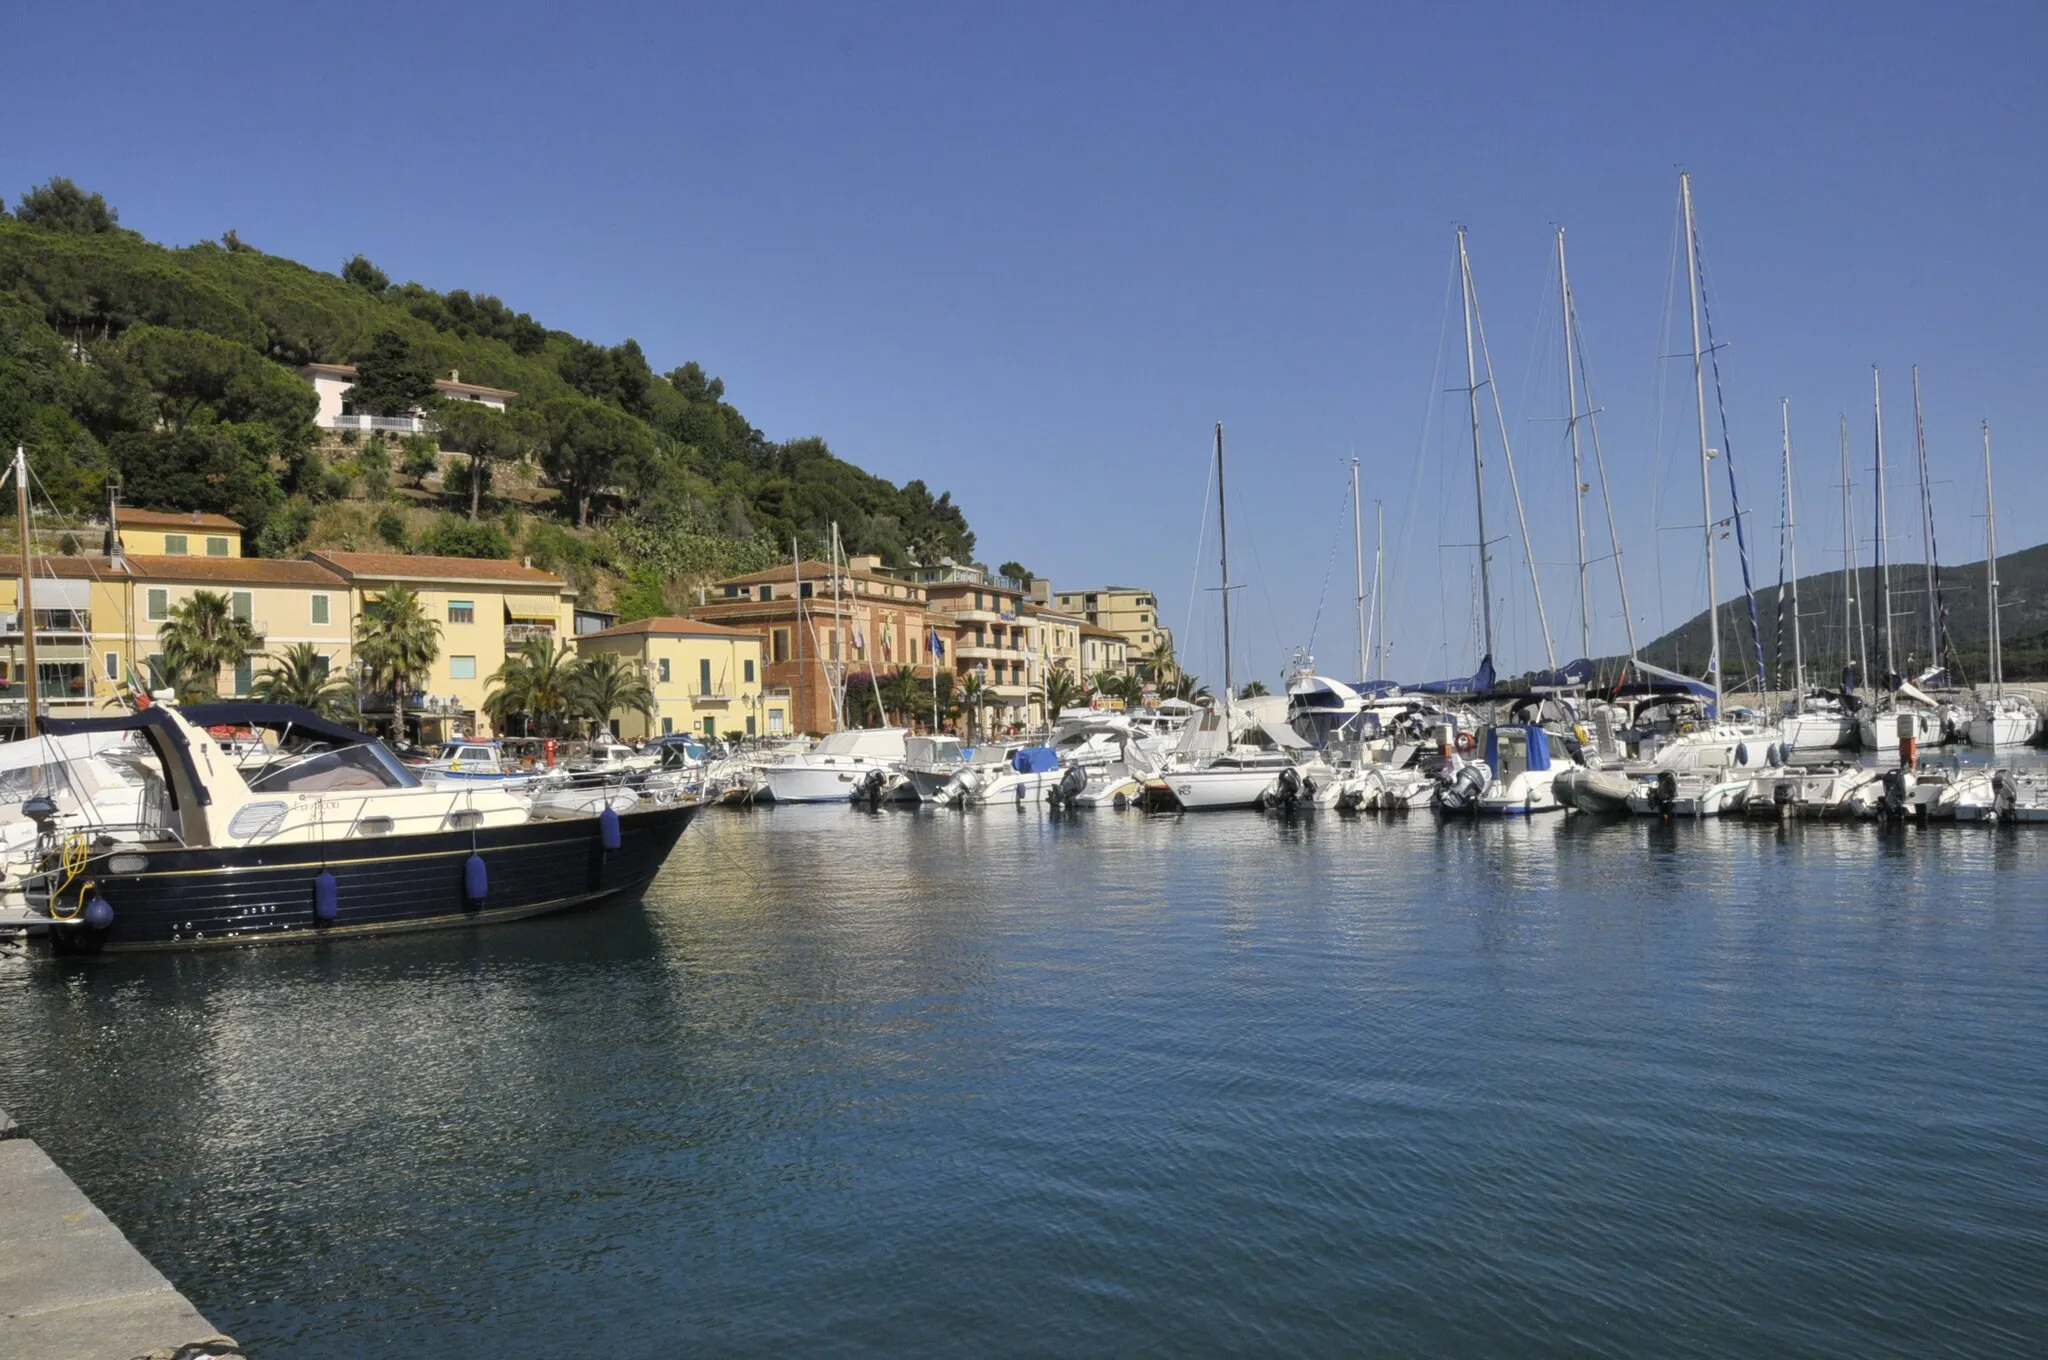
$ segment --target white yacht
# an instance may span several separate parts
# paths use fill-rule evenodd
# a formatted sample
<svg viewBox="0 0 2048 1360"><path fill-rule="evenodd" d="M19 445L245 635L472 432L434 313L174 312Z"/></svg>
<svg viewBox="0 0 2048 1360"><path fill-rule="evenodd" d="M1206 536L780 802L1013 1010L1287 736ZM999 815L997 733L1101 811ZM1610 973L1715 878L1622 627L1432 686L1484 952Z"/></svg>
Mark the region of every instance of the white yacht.
<svg viewBox="0 0 2048 1360"><path fill-rule="evenodd" d="M828 735L809 751L781 758L761 768L768 796L778 803L804 803L849 801L856 791L855 786L878 772L886 780L900 773L905 765L907 728L880 728L845 730Z"/></svg>

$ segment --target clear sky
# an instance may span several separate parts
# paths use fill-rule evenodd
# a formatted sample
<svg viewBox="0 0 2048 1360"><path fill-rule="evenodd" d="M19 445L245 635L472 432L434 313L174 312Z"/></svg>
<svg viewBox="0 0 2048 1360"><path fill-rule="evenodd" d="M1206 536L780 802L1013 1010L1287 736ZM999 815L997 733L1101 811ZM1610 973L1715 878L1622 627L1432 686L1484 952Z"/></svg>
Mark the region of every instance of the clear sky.
<svg viewBox="0 0 2048 1360"><path fill-rule="evenodd" d="M1470 456L1459 339L1451 283L1454 224L1465 225L1560 658L1579 652L1551 229L1564 224L1641 631L1646 640L1704 602L1688 372L1659 361L1685 339L1670 325L1677 169L1693 171L1733 437L1761 578L1776 578L1778 401L1790 398L1807 569L1840 563L1837 416L1850 415L1863 537L1869 538L1870 366L1884 365L1895 554L1920 557L1908 368L1920 364L1943 560L1982 556L1978 420L1993 422L2004 546L2048 538L2048 256L2044 256L2048 6L1077 5L377 6L335 7L12 6L0 21L8 110L0 120L0 194L62 174L107 194L128 226L175 244L223 233L330 270L360 250L397 278L495 293L544 322L606 343L635 336L659 370L696 358L771 438L816 434L871 471L953 490L991 563L1016 558L1062 585L1155 585L1195 670L1217 676L1214 593L1213 531L1197 561L1212 424L1227 427L1241 674L1272 678L1312 629L1325 670L1354 672L1347 459L1361 459L1367 512L1386 501L1392 674L1418 679L1472 665ZM1503 669L1543 662L1519 537L1494 549ZM1621 646L1621 619L1603 566L1593 606L1595 650ZM1491 528L1515 526L1496 438L1488 432Z"/></svg>

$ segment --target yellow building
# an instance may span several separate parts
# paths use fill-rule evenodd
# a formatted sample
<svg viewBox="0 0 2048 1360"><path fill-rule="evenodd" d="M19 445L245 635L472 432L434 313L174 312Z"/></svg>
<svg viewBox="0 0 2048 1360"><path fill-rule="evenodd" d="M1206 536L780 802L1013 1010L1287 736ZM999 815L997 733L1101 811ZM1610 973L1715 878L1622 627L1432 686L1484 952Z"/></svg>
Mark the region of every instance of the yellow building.
<svg viewBox="0 0 2048 1360"><path fill-rule="evenodd" d="M1144 675L1152 655L1161 642L1171 643L1171 632L1159 619L1156 597L1151 591L1132 587L1110 586L1095 590L1054 592L1047 588L1043 593L1058 612L1084 617L1092 626L1119 634L1126 640L1128 661Z"/></svg>
<svg viewBox="0 0 2048 1360"><path fill-rule="evenodd" d="M731 735L776 736L791 733L791 695L765 691L761 636L758 632L679 617L659 617L634 621L575 638L580 655L612 654L640 666L656 701L653 721L638 713L620 715L613 720L615 734L629 740L689 731L713 739Z"/></svg>
<svg viewBox="0 0 2048 1360"><path fill-rule="evenodd" d="M126 566L105 557L58 556L34 558L31 589L40 682L36 688L39 710L66 716L88 716L114 700L114 682L107 678L100 654L108 636L125 637L132 580ZM19 724L25 711L28 688L20 599L20 557L0 557L0 723Z"/></svg>
<svg viewBox="0 0 2048 1360"><path fill-rule="evenodd" d="M121 550L126 554L153 556L242 557L242 526L225 516L199 512L166 512L116 507L113 523L119 535Z"/></svg>
<svg viewBox="0 0 2048 1360"><path fill-rule="evenodd" d="M248 696L257 675L296 644L311 643L332 671L346 672L351 662L352 611L349 584L333 570L314 562L232 557L128 556L128 595L119 630L96 633L94 650L99 678L110 683L119 678L125 665L147 681L150 662L161 662L160 631L178 605L201 590L227 596L233 616L250 623L260 641L258 649L236 667L225 669L216 680L216 692L224 696Z"/></svg>
<svg viewBox="0 0 2048 1360"><path fill-rule="evenodd" d="M351 615L359 615L365 601L400 583L418 594L427 617L438 626L440 648L422 690L408 700L409 714L420 714L427 728L458 728L473 735L489 731L482 709L492 674L530 639L551 638L565 648L573 641L573 594L558 576L519 563L485 559L319 551L306 557L344 579L351 591Z"/></svg>
<svg viewBox="0 0 2048 1360"><path fill-rule="evenodd" d="M1128 667L1129 642L1122 633L1092 625L1083 625L1080 630L1082 674L1090 680L1103 673L1124 674Z"/></svg>

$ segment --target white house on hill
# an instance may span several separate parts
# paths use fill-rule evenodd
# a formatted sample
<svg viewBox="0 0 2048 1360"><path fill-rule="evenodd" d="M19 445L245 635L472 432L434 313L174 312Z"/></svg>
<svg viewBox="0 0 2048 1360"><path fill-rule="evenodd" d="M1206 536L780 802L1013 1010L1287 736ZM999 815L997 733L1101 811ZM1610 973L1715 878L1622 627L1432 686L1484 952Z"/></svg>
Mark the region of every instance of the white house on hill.
<svg viewBox="0 0 2048 1360"><path fill-rule="evenodd" d="M357 370L353 365L316 363L302 366L297 371L312 384L319 401L315 422L324 429L395 432L407 434L424 432L428 425L418 411L406 416L386 417L357 414L348 410L347 394L354 385ZM518 394L514 391L460 381L459 370L452 370L448 379L437 379L434 385L442 399L473 401L500 411Z"/></svg>

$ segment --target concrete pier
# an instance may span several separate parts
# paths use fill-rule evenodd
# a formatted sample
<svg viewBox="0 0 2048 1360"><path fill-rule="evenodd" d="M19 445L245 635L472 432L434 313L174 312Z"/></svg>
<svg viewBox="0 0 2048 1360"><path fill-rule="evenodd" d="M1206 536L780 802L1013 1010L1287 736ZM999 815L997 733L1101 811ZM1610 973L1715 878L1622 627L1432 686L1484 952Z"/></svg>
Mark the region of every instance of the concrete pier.
<svg viewBox="0 0 2048 1360"><path fill-rule="evenodd" d="M145 1356L194 1360L203 1356L242 1356L231 1339L221 1336L42 1150L0 1110L0 1360L131 1360Z"/></svg>

